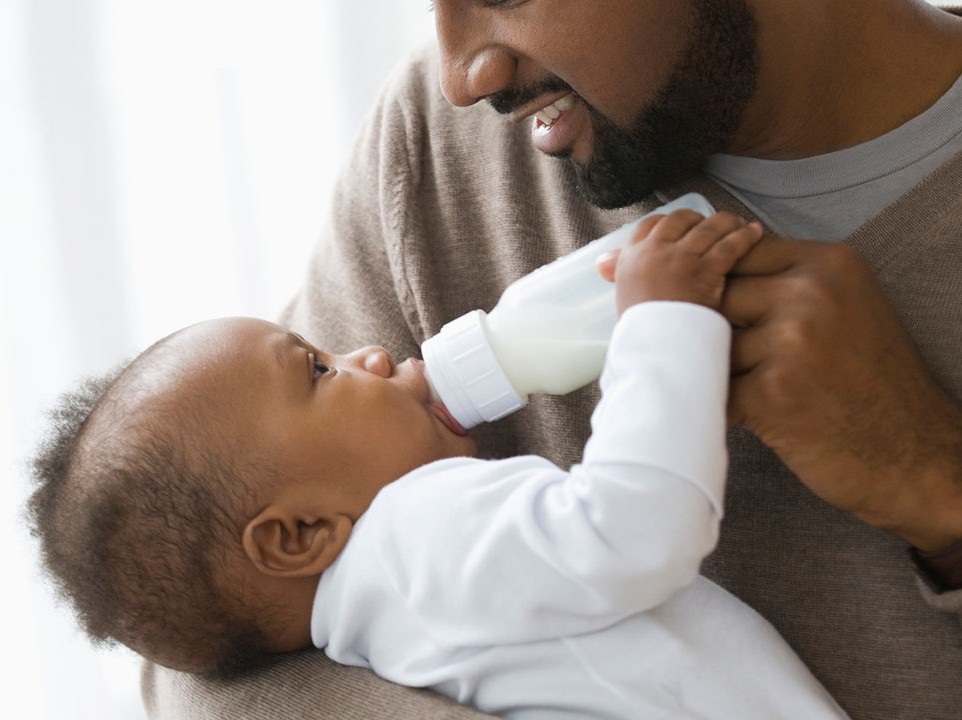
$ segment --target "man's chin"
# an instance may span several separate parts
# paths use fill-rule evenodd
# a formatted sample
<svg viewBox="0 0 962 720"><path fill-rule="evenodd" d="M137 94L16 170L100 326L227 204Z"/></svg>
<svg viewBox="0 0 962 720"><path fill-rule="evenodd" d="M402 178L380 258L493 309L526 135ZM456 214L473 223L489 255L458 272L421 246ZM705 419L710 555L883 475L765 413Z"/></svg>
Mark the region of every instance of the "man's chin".
<svg viewBox="0 0 962 720"><path fill-rule="evenodd" d="M658 186L655 176L640 169L636 170L629 178L623 173L614 176L609 168L598 168L593 164L587 164L570 160L576 175L576 185L580 195L589 203L602 209L616 209L632 205L651 195Z"/></svg>
<svg viewBox="0 0 962 720"><path fill-rule="evenodd" d="M620 183L614 183L607 178L602 182L595 177L589 165L573 159L571 150L567 150L554 153L545 153L550 157L567 162L574 170L576 178L576 188L583 199L589 203L602 209L616 209L633 204L645 196L633 200L634 190L630 190Z"/></svg>

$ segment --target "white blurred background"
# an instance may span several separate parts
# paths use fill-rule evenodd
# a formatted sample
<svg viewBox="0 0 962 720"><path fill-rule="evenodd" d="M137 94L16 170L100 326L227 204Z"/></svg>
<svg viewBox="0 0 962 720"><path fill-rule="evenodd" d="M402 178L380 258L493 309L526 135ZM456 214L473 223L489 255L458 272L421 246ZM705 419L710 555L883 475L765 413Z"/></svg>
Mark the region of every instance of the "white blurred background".
<svg viewBox="0 0 962 720"><path fill-rule="evenodd" d="M75 629L69 611L55 604L37 571L35 548L24 527L21 509L29 488L24 466L43 424L43 410L78 378L105 370L181 326L210 317L238 314L274 318L297 288L335 178L360 123L390 71L410 51L434 37L428 0L0 0L0 513L0 546L7 552L0 615L0 665L6 718L142 720L136 659L123 651L94 651Z"/></svg>
<svg viewBox="0 0 962 720"><path fill-rule="evenodd" d="M181 326L210 317L239 314L274 318L297 288L337 174L360 123L392 68L411 51L434 37L428 0L0 0L0 471L0 546L6 550L0 632L0 665L6 718L141 720L137 660L126 652L93 650L75 629L70 612L54 603L37 570L36 553L21 516L28 483L24 466L43 424L43 410L80 377L103 371Z"/></svg>

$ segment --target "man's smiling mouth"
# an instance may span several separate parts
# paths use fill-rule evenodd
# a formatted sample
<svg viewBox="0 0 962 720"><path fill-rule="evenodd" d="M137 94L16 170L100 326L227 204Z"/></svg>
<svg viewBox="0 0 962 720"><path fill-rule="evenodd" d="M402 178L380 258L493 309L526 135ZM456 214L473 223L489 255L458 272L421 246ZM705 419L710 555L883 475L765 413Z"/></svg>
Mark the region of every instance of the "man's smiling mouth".
<svg viewBox="0 0 962 720"><path fill-rule="evenodd" d="M534 120L536 127L540 126L549 127L560 117L562 113L572 108L575 101L575 94L572 92L557 100L534 114Z"/></svg>

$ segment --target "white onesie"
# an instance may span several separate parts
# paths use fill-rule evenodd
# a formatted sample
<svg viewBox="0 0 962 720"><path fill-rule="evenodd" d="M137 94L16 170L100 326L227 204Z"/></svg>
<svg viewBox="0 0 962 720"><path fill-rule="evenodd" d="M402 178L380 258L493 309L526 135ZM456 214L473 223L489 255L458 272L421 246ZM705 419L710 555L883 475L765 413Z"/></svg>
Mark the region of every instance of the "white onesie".
<svg viewBox="0 0 962 720"><path fill-rule="evenodd" d="M697 574L701 560L715 548L722 511L727 459L725 440L730 328L721 315L698 305L661 302L633 306L618 320L601 380L602 398L592 418L592 432L581 463L567 472L538 456L492 461L464 458L441 460L417 469L383 489L358 522L343 553L320 579L312 614L312 641L337 662L371 668L380 676L403 685L429 688L491 714L521 720L608 718L753 720L842 718L847 717L769 623L730 593Z"/></svg>

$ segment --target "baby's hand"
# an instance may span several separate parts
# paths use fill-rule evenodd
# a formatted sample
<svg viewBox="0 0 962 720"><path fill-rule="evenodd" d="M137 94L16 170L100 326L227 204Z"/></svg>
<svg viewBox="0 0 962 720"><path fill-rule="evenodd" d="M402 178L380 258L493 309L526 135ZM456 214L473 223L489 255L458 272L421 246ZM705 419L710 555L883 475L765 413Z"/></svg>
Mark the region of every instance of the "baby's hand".
<svg viewBox="0 0 962 720"><path fill-rule="evenodd" d="M679 210L667 215L653 215L643 219L623 250L599 258L598 268L603 278L616 283L616 296L619 315L630 306L647 301L680 301L700 304L715 310L719 309L727 275L733 267L762 237L763 229L758 222L747 223L731 213L717 213L707 218L691 210Z"/></svg>

